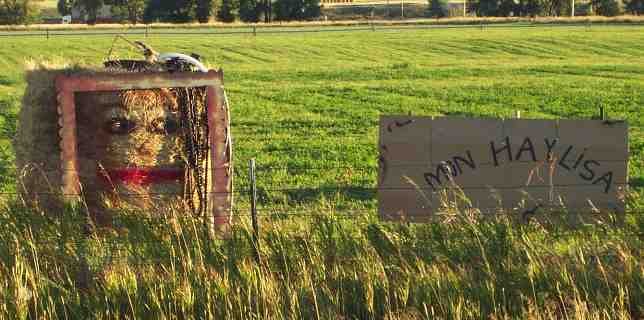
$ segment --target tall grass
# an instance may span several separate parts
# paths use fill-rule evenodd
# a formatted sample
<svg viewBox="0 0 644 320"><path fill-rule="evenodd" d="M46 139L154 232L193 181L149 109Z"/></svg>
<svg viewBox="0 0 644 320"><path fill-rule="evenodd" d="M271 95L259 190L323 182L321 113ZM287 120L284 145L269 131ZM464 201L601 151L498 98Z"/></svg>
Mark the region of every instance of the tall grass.
<svg viewBox="0 0 644 320"><path fill-rule="evenodd" d="M289 318L324 319L415 319L419 318L480 319L631 319L643 316L644 287L641 238L632 232L641 232L642 216L632 216L627 227L590 227L573 229L534 223L519 225L504 217L479 221L459 217L455 223L435 224L380 224L371 216L346 217L322 213L305 218L297 223L287 223L276 217L264 217L260 242L260 261L255 261L253 237L246 225L240 222L224 240L213 237L199 220L176 216L147 218L139 213L124 213L116 219L116 228L109 230L85 230L86 219L81 210L69 209L55 217L38 215L15 203L0 211L0 316L7 319L154 318L280 319Z"/></svg>

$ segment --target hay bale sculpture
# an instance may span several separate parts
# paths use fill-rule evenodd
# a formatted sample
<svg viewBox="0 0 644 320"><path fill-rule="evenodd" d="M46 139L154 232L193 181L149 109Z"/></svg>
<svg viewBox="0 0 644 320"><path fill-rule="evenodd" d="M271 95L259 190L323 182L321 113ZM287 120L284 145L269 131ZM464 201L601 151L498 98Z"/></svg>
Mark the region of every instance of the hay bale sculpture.
<svg viewBox="0 0 644 320"><path fill-rule="evenodd" d="M108 60L103 70L34 64L27 73L28 84L21 114L19 134L16 141L18 167L23 169L23 190L28 200L46 210L56 210L65 201L84 201L95 224L109 227L114 209L142 209L148 212L160 212L165 209L181 209L209 219L217 229L224 229L229 225L232 202L232 158L228 107L223 87L221 71L208 71L195 57L179 54L158 54L142 44L146 60Z"/></svg>

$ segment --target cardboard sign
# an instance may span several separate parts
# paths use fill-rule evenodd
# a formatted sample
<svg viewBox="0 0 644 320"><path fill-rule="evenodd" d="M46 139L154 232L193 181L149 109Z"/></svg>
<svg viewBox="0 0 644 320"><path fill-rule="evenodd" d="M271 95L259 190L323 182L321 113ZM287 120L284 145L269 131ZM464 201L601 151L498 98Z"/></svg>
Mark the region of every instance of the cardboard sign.
<svg viewBox="0 0 644 320"><path fill-rule="evenodd" d="M487 213L498 212L523 212L534 209L597 212L601 211L624 212L623 194L627 184L628 142L627 138L628 124L622 121L578 120L479 119L396 116L382 116L380 121L378 201L381 218L387 220L424 221L445 209L447 203L455 203Z"/></svg>

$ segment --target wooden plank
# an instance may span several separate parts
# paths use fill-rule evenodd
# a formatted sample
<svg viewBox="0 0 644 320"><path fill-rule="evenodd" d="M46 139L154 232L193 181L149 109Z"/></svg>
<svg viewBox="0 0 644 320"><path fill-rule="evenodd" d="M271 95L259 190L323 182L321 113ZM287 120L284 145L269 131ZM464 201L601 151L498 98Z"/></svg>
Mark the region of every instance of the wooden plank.
<svg viewBox="0 0 644 320"><path fill-rule="evenodd" d="M536 207L560 210L562 205L569 211L611 211L624 212L623 193L627 185L628 155L627 124L622 122L609 123L595 120L559 120L438 118L399 116L381 116L380 139L379 205L381 217L386 220L400 220L429 221L434 213L440 211L441 204L452 201L460 208L473 207L480 208L482 212L494 212L500 210L520 212Z"/></svg>

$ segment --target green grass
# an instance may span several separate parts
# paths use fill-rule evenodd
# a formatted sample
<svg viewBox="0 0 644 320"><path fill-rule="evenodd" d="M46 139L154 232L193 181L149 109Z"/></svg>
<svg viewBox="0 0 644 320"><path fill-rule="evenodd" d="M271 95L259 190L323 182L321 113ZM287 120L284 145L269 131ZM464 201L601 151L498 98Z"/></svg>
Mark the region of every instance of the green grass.
<svg viewBox="0 0 644 320"><path fill-rule="evenodd" d="M609 223L578 228L544 224L520 225L502 218L476 224L463 217L455 224L399 225L378 222L375 213L376 149L379 114L452 115L475 117L510 117L519 109L524 118L587 119L597 115L599 105L606 107L611 117L629 120L629 178L638 189L628 197L629 210L644 209L644 111L644 30L640 27L604 27L587 30L582 27L495 29L408 30L403 32L363 32L246 36L196 36L149 38L144 40L161 52L200 52L210 65L224 68L226 89L231 103L237 190L247 189L245 165L250 158L257 158L262 235L262 263L254 262L252 237L243 223L229 240L211 239L195 221L180 219L175 223L124 213L115 221L121 228L100 231L84 237L82 212L72 210L43 218L9 200L0 215L0 318L117 318L121 315L139 318L341 318L427 318L484 319L521 318L626 319L644 316L642 248L643 214L629 216L625 225ZM49 39L1 38L0 52L0 166L4 190L14 191L12 138L15 133L21 96L25 88L22 66L26 58L54 58L98 65L110 48L112 37L63 37ZM237 208L247 215L246 195L239 195ZM364 186L367 190L333 190L337 186ZM303 217L284 216L298 210Z"/></svg>

